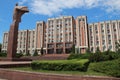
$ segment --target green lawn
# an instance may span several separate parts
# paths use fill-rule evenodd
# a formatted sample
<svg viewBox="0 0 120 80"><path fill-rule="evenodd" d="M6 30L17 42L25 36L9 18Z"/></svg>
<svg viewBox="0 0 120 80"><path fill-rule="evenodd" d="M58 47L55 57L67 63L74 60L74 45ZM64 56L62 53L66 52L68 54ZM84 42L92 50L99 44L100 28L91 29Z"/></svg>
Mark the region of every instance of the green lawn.
<svg viewBox="0 0 120 80"><path fill-rule="evenodd" d="M9 69L16 70L25 71L36 72L47 73L60 74L73 75L82 75L80 76L85 75L87 75L94 76L92 75L97 76L109 76L103 73L99 73L91 70L89 70L86 72L72 71L55 71L41 70L32 70L32 68L30 67L23 67L21 68L11 68Z"/></svg>
<svg viewBox="0 0 120 80"><path fill-rule="evenodd" d="M80 76L84 75L87 75L94 76L92 75L97 76L109 76L103 73L96 72L92 70L90 69L92 68L90 68L92 64L93 64L95 63L90 63L89 67L87 71L88 72L74 71L57 71L43 70L34 70L30 67L26 67L16 68L12 68L10 69L24 71L37 72L46 73L59 74L73 75L82 75ZM60 62L60 63L64 61L65 62L69 62L67 61L71 62L75 62L73 61L79 62L81 63L85 61L88 61L84 59L82 60L76 60L70 61L72 60L62 60L48 61L51 63L55 62L54 63ZM49 62L47 61L42 61L43 62ZM39 62L39 61L38 60L38 62ZM40 61L40 62L41 62L41 61Z"/></svg>

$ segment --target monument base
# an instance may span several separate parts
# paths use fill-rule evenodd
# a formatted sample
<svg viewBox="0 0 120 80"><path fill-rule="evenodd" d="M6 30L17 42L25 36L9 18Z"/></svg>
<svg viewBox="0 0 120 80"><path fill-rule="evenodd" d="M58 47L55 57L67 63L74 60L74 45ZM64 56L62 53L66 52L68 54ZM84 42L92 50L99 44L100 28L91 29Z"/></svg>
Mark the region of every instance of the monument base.
<svg viewBox="0 0 120 80"><path fill-rule="evenodd" d="M0 61L32 61L32 59L24 58L0 58Z"/></svg>

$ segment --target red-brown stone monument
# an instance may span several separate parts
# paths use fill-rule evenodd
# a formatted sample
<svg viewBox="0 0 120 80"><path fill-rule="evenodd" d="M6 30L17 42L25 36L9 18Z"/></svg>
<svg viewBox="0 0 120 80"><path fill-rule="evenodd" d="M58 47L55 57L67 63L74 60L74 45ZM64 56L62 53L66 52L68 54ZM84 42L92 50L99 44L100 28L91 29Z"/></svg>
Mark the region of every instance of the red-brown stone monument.
<svg viewBox="0 0 120 80"><path fill-rule="evenodd" d="M13 61L20 60L15 57L17 49L17 45L18 31L19 23L21 22L21 18L23 14L29 12L28 8L24 6L18 6L18 5L17 3L14 9L13 17L13 21L10 27L9 35L8 42L7 55L7 59L11 61Z"/></svg>

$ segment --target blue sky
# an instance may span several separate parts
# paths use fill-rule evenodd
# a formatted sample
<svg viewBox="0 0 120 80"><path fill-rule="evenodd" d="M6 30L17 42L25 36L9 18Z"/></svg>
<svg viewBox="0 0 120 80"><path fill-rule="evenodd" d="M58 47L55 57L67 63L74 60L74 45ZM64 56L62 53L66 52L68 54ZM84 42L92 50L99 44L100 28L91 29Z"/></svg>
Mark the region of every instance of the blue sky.
<svg viewBox="0 0 120 80"><path fill-rule="evenodd" d="M62 15L63 16L74 16L76 18L77 16L86 15L88 18L88 23L99 22L99 21L114 20L120 20L120 0L0 0L0 33L0 43L2 43L3 35L4 32L9 31L10 25L12 22L13 10L16 3L18 2L20 6L21 5L28 6L30 12L22 16L22 21L19 26L19 30L34 29L36 25L36 21L47 21L48 18L57 17Z"/></svg>

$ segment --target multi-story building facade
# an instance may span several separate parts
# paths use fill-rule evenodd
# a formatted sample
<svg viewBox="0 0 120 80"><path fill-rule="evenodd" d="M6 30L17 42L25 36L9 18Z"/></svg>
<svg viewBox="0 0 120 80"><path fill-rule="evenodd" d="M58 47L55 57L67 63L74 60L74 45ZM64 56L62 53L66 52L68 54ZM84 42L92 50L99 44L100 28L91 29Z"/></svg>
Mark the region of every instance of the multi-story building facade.
<svg viewBox="0 0 120 80"><path fill-rule="evenodd" d="M2 51L6 52L7 51L8 41L8 32L5 32L3 36L3 42L2 47Z"/></svg>
<svg viewBox="0 0 120 80"><path fill-rule="evenodd" d="M38 52L39 54L41 50L41 48L45 48L43 49L46 50L46 34L45 36L46 32L46 25L44 21L39 21L41 22L37 22L36 25L35 36L36 34L35 39L35 47ZM45 52L46 52L46 51L45 50Z"/></svg>
<svg viewBox="0 0 120 80"><path fill-rule="evenodd" d="M33 53L35 49L35 30L21 30L23 31L18 31L18 36L17 49L17 53L29 53L27 52L32 53ZM7 52L8 38L9 35L8 32L5 32L3 38L3 40L2 51Z"/></svg>
<svg viewBox="0 0 120 80"><path fill-rule="evenodd" d="M89 39L90 47L91 51L95 52L95 51L98 46L101 51L105 51L109 49L109 50L114 51L115 51L115 43L120 40L120 20L114 20L112 21L108 21L96 23L90 24L88 25L89 31L88 29L89 33Z"/></svg>
<svg viewBox="0 0 120 80"><path fill-rule="evenodd" d="M32 54L36 49L40 54L42 47L44 51L44 54L51 54L58 53L56 54L66 53L70 53L71 51L72 46L75 45L76 49L81 53L85 53L88 48L93 52L95 52L98 46L101 51L105 51L109 49L113 51L115 51L115 42L119 40L120 40L120 20L106 21L105 22L93 23L88 24L87 21L87 17L85 16L79 16L75 19L71 16L66 16L62 17L56 18L51 18L46 22L42 21L38 21L36 24L36 29L34 30L29 30L19 31L18 34L18 43L17 52L20 52L25 53L29 52ZM8 32L5 32L3 38L3 43L2 50L5 51L7 50L8 36Z"/></svg>
<svg viewBox="0 0 120 80"><path fill-rule="evenodd" d="M76 49L77 47L80 53L85 53L87 48L89 48L88 39L88 30L87 21L87 17L85 16L79 16L78 18L77 16L76 23L76 41L77 39L76 45Z"/></svg>
<svg viewBox="0 0 120 80"><path fill-rule="evenodd" d="M73 38L73 20L74 20L72 16L68 16L66 17L54 18L48 19L46 31L46 53L69 53L73 44L74 39Z"/></svg>

